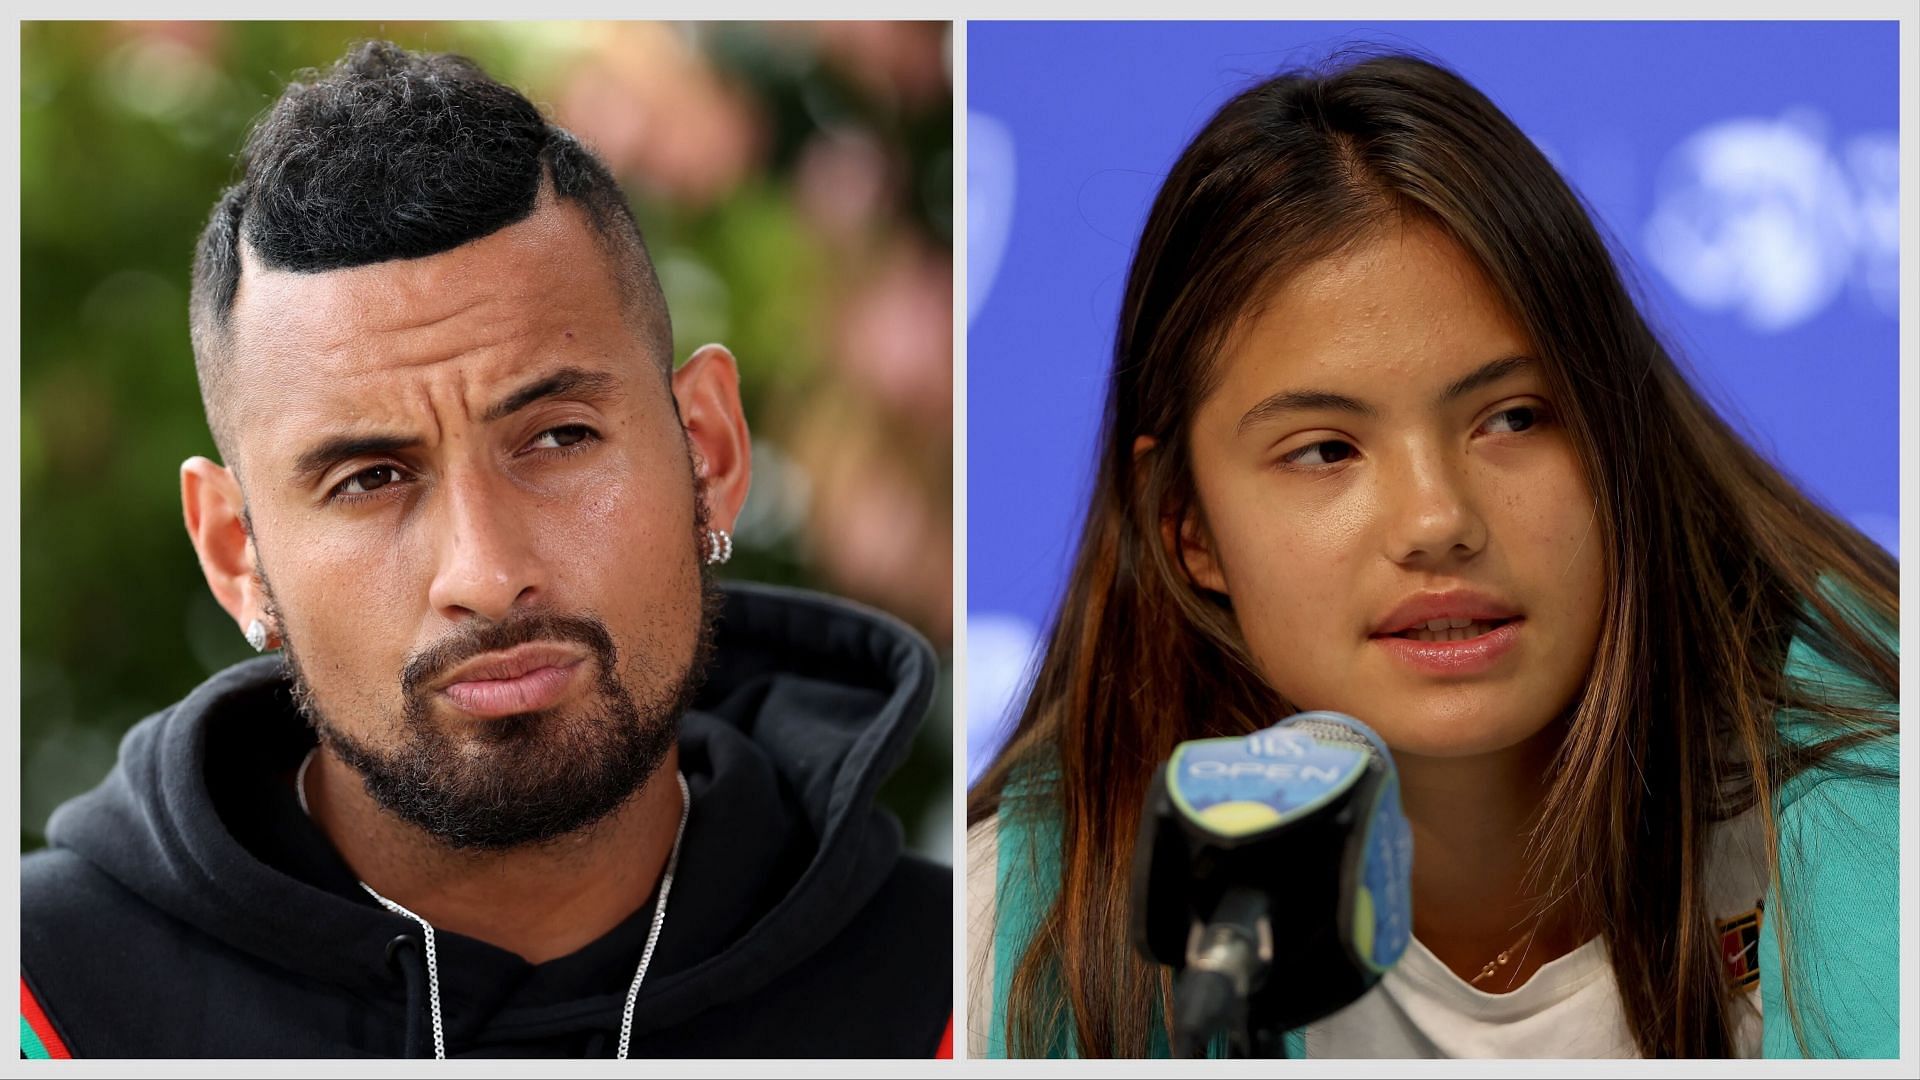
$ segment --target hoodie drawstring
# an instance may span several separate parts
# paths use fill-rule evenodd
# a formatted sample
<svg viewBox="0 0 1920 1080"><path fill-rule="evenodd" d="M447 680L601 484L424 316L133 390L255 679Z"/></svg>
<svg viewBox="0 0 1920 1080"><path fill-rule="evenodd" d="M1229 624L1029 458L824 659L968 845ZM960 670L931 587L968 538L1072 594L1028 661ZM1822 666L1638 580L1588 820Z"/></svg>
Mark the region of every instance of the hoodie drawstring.
<svg viewBox="0 0 1920 1080"><path fill-rule="evenodd" d="M403 1056L412 1059L426 1057L424 1014L425 979L420 960L420 941L411 935L402 933L389 941L386 950L387 965L391 968L398 968L405 984L406 1000ZM411 959L399 955L403 951L413 954Z"/></svg>

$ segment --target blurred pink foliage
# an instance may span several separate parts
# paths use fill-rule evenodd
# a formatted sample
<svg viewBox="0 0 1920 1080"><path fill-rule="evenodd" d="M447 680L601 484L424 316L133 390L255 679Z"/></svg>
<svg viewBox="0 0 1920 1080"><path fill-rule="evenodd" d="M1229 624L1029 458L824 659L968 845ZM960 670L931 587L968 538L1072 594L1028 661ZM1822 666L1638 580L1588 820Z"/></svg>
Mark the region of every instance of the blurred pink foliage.
<svg viewBox="0 0 1920 1080"><path fill-rule="evenodd" d="M721 76L685 36L666 24L617 22L596 35L594 46L567 75L555 108L558 122L588 142L616 174L636 183L643 194L699 208L726 197L761 164L765 151L765 125L753 99L741 88Z"/></svg>
<svg viewBox="0 0 1920 1080"><path fill-rule="evenodd" d="M857 241L872 224L890 210L898 195L898 165L889 158L885 148L872 133L855 128L817 134L805 144L796 167L795 197L801 211L822 234L844 244Z"/></svg>
<svg viewBox="0 0 1920 1080"><path fill-rule="evenodd" d="M947 23L935 22L826 21L789 24L785 27L816 42L822 53L876 96L893 100L906 107L919 107L933 103L949 92L950 80L946 56Z"/></svg>
<svg viewBox="0 0 1920 1080"><path fill-rule="evenodd" d="M128 40L169 44L180 48L210 62L215 58L226 35L226 24L213 21L126 21L106 24L106 39L111 42Z"/></svg>
<svg viewBox="0 0 1920 1080"><path fill-rule="evenodd" d="M849 380L866 388L882 407L918 426L950 436L952 400L952 278L950 257L907 240L875 260L874 273L848 297L841 311L833 358Z"/></svg>

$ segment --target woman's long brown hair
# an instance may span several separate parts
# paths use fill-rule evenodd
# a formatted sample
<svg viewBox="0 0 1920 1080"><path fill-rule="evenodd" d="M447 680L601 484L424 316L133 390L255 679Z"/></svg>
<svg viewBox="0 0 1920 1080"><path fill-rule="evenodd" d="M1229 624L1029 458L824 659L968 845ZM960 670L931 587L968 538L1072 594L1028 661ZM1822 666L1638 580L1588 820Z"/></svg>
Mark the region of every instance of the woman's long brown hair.
<svg viewBox="0 0 1920 1080"><path fill-rule="evenodd" d="M1537 890L1604 936L1629 1026L1644 1056L1727 1056L1733 1052L1728 989L1702 887L1709 826L1757 806L1774 852L1773 799L1782 782L1808 768L1851 768L1836 753L1896 729L1897 660L1887 628L1897 627L1897 563L1888 553L1795 488L1700 397L1637 309L1587 211L1541 153L1488 99L1452 72L1412 56L1374 56L1321 73L1286 73L1226 103L1185 150L1155 199L1131 267L1119 321L1096 482L1065 596L1016 730L969 797L969 823L1031 808L1060 827L1059 879L1028 882L1029 895L1053 898L1013 971L1010 1000L998 1007L1011 1053L1143 1056L1165 1012L1166 979L1126 943L1130 856L1151 769L1185 739L1257 730L1293 712L1252 664L1225 600L1194 587L1163 541L1162 524L1195 511L1186 436L1191 416L1214 384L1213 357L1238 319L1300 267L1339 252L1406 214L1437 222L1477 261L1539 349L1590 483L1607 547L1606 611L1589 682L1571 715L1527 855ZM1796 637L1866 684L1864 699L1838 701L1783 675L1788 643ZM1805 710L1819 736L1787 743L1776 728L1781 709ZM1789 913L1767 911L1785 957ZM1833 587L1852 592L1865 617L1835 605ZM1158 440L1152 453L1135 456L1140 435Z"/></svg>

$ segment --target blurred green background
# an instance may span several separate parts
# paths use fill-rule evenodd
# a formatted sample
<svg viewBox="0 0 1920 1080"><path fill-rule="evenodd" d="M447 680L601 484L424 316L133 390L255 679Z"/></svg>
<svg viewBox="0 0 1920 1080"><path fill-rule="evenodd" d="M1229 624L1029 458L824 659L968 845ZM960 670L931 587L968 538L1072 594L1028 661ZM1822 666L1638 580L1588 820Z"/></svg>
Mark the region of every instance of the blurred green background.
<svg viewBox="0 0 1920 1080"><path fill-rule="evenodd" d="M725 341L738 357L754 444L754 489L738 526L730 576L805 585L856 598L897 614L932 638L942 657L942 686L913 756L883 792L917 850L951 861L951 97L949 24L202 23L25 23L22 27L22 844L33 849L54 806L103 778L126 728L251 651L208 592L182 524L177 467L189 455L215 453L198 398L186 321L190 252L216 195L232 178L245 131L300 69L330 65L353 41L370 38L470 56L596 149L625 184L669 298L679 360L707 341Z"/></svg>

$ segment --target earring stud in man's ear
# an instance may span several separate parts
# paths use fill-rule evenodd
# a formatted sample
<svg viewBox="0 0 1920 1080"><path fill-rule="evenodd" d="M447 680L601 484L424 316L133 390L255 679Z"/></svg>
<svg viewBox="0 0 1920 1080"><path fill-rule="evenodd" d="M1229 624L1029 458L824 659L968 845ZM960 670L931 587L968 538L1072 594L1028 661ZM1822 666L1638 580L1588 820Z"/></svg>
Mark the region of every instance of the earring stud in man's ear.
<svg viewBox="0 0 1920 1080"><path fill-rule="evenodd" d="M262 652L266 650L269 638L267 628L260 619L253 619L248 625L245 632L245 636L248 643L256 652Z"/></svg>

